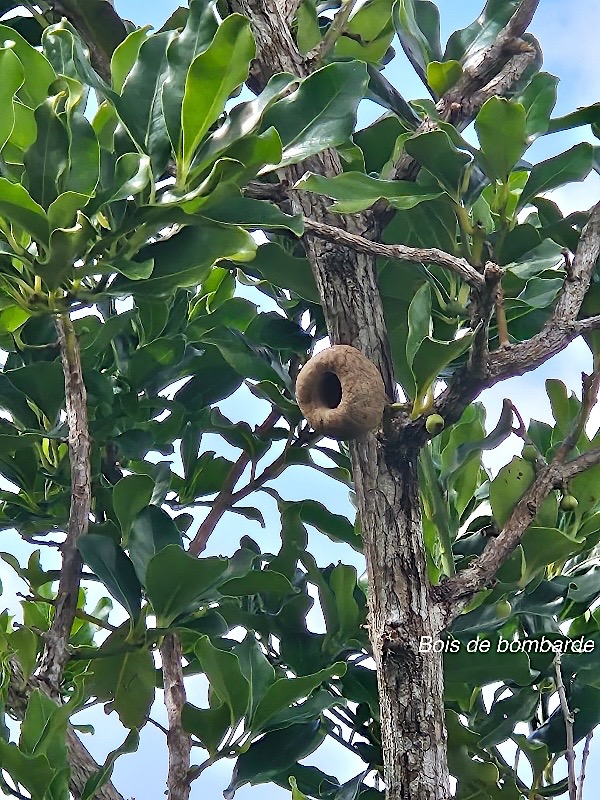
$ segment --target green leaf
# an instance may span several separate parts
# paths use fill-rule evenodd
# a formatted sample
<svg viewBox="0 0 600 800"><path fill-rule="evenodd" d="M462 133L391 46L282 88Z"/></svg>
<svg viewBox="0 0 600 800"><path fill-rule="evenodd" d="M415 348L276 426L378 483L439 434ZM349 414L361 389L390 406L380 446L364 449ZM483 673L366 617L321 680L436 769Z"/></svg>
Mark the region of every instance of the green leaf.
<svg viewBox="0 0 600 800"><path fill-rule="evenodd" d="M268 782L281 773L291 767L317 749L322 742L326 734L318 719L313 722L291 726L286 729L284 737L279 730L267 734L251 745L249 749L238 758L233 772L231 783L223 793L226 800L232 800L237 789L247 783L255 784Z"/></svg>
<svg viewBox="0 0 600 800"><path fill-rule="evenodd" d="M526 133L530 141L547 132L550 124L550 116L556 103L558 78L548 73L538 72L522 91L512 99L522 104L526 110Z"/></svg>
<svg viewBox="0 0 600 800"><path fill-rule="evenodd" d="M122 295L133 294L137 296L157 296L170 294L178 287L190 287L201 283L208 275L212 266L220 259L228 259L235 261L251 259L256 249L256 245L250 234L240 228L208 222L204 224L185 228L175 235L165 240L145 246L139 253L136 261L144 262L153 259L154 267L151 277L141 282L130 282L119 278L112 287L113 293Z"/></svg>
<svg viewBox="0 0 600 800"><path fill-rule="evenodd" d="M25 755L14 743L10 743L0 738L0 762L4 770L31 793L32 800L46 800L48 787L51 783L56 773L50 765L49 760L43 755L32 757Z"/></svg>
<svg viewBox="0 0 600 800"><path fill-rule="evenodd" d="M490 177L506 182L511 171L520 159L527 148L526 127L527 122L525 107L520 103L498 97L492 97L484 103L475 120L475 127L479 140L482 152L484 168Z"/></svg>
<svg viewBox="0 0 600 800"><path fill-rule="evenodd" d="M40 409L50 422L54 422L64 402L64 381L62 373L62 368L59 362L41 362L12 370L6 370L5 374L12 384Z"/></svg>
<svg viewBox="0 0 600 800"><path fill-rule="evenodd" d="M220 156L238 152L239 142L257 130L267 109L271 107L296 81L295 77L287 73L279 73L272 76L265 87L257 97L250 101L236 105L230 112L221 126L213 133L209 134L199 151L194 159L193 166L194 173L206 168Z"/></svg>
<svg viewBox="0 0 600 800"><path fill-rule="evenodd" d="M243 271L264 279L276 286L291 290L300 297L315 303L320 303L319 295L308 259L292 256L278 244L271 242L258 247L255 258L250 264L242 266Z"/></svg>
<svg viewBox="0 0 600 800"><path fill-rule="evenodd" d="M241 671L239 659L234 653L224 651L214 647L206 636L201 636L195 647L195 652L199 660L212 688L217 695L230 709L230 721L232 725L239 721L245 716L248 706L250 695L250 686L246 678Z"/></svg>
<svg viewBox="0 0 600 800"><path fill-rule="evenodd" d="M2 79L0 86L0 100L1 106L4 110L0 123L0 151L12 135L15 123L14 95L23 84L24 76L23 66L12 48L4 47L0 49L0 72Z"/></svg>
<svg viewBox="0 0 600 800"><path fill-rule="evenodd" d="M160 627L168 627L176 617L191 607L196 607L214 595L214 590L219 584L228 564L227 559L213 557L198 559L188 554L178 545L170 544L159 551L149 561L146 571L146 584L148 596L153 606Z"/></svg>
<svg viewBox="0 0 600 800"><path fill-rule="evenodd" d="M48 95L48 89L50 85L56 78L53 68L43 54L33 47L14 29L4 25L0 25L0 40L6 47L11 49L18 58L23 67L25 81L18 94L21 100L31 108L35 108L45 101Z"/></svg>
<svg viewBox="0 0 600 800"><path fill-rule="evenodd" d="M518 208L523 208L534 196L572 182L584 180L592 169L593 149L591 144L585 142L576 145L568 151L540 163L534 166L524 187L518 203Z"/></svg>
<svg viewBox="0 0 600 800"><path fill-rule="evenodd" d="M211 43L218 29L217 19L215 13L215 2L203 0L192 0L184 27L170 44L167 51L168 69L162 92L163 111L173 150L178 154L181 146L181 112L186 80L191 65L196 56L205 51Z"/></svg>
<svg viewBox="0 0 600 800"><path fill-rule="evenodd" d="M135 621L139 617L141 606L141 588L132 563L125 553L112 538L102 535L89 533L79 539L77 545L84 561L103 583L111 593L123 606Z"/></svg>
<svg viewBox="0 0 600 800"><path fill-rule="evenodd" d="M248 681L250 694L247 711L250 718L267 691L274 684L276 677L275 670L265 655L258 643L254 633L249 631L242 642L237 646L235 652L239 661L241 672Z"/></svg>
<svg viewBox="0 0 600 800"><path fill-rule="evenodd" d="M73 15L77 20L78 29L84 41L95 41L99 49L110 57L119 44L126 38L127 31L123 22L111 3L104 0L87 0L83 3L78 0L61 0L61 5L66 16Z"/></svg>
<svg viewBox="0 0 600 800"><path fill-rule="evenodd" d="M267 690L263 698L258 705L254 714L249 724L252 731L257 732L263 729L271 718L302 698L310 695L318 686L334 677L338 677L345 672L345 664L338 662L330 667L310 675L294 678L289 677L277 679Z"/></svg>
<svg viewBox="0 0 600 800"><path fill-rule="evenodd" d="M350 521L344 516L333 513L324 505L315 500L307 499L296 503L291 506L297 508L303 522L313 527L333 541L344 542L350 545L356 550L362 552L362 538Z"/></svg>
<svg viewBox="0 0 600 800"><path fill-rule="evenodd" d="M129 731L124 741L120 746L109 753L102 767L94 774L87 779L81 794L81 800L91 800L95 797L98 790L108 782L112 774L115 762L120 755L136 752L139 746L139 735L138 730L134 729Z"/></svg>
<svg viewBox="0 0 600 800"><path fill-rule="evenodd" d="M181 720L183 729L198 738L211 756L215 754L226 732L230 728L231 716L231 711L226 703L222 702L217 705L213 705L207 709L198 708L190 703L186 703L183 707Z"/></svg>
<svg viewBox="0 0 600 800"><path fill-rule="evenodd" d="M427 64L426 71L427 82L436 95L441 96L453 86L462 76L463 72L461 64L455 60L445 61L447 62L432 61Z"/></svg>
<svg viewBox="0 0 600 800"><path fill-rule="evenodd" d="M120 93L127 77L136 62L140 49L142 45L148 37L148 33L151 29L150 24L133 31L117 46L112 55L111 60L111 73L112 85L115 91Z"/></svg>
<svg viewBox="0 0 600 800"><path fill-rule="evenodd" d="M116 97L113 102L120 117L134 141L150 157L154 174L158 175L162 172L170 156L171 148L162 108L162 89L168 74L167 50L176 35L172 30L150 36L141 44L138 57L124 83L120 98Z"/></svg>
<svg viewBox="0 0 600 800"><path fill-rule="evenodd" d="M429 334L431 329L431 288L429 283L424 283L416 292L409 306L408 313L408 336L406 340L406 356L409 367L412 368L414 360L422 343Z"/></svg>
<svg viewBox="0 0 600 800"><path fill-rule="evenodd" d="M430 9L426 17L418 14L418 9L422 4L415 0L400 0L394 7L394 22L402 47L414 69L422 80L426 83L426 69L429 62L435 60L441 60L439 49L439 12L432 15ZM430 31L429 36L425 35L421 25L424 18L428 23ZM430 37L433 32L434 38Z"/></svg>
<svg viewBox="0 0 600 800"><path fill-rule="evenodd" d="M329 207L330 211L342 213L355 213L370 207L381 198L387 199L393 207L403 210L412 208L422 202L440 197L443 193L443 190L432 191L430 187L420 186L410 181L389 181L377 179L358 172L345 172L330 178L307 172L297 183L295 188L324 195L338 201Z"/></svg>
<svg viewBox="0 0 600 800"><path fill-rule="evenodd" d="M136 647L127 643L121 629L109 636L99 649L97 656L93 661L93 670L92 685L94 694L102 701L110 701L119 716L120 721L125 727L139 729L146 723L154 699L156 684L156 671L152 654L148 649Z"/></svg>
<svg viewBox="0 0 600 800"><path fill-rule="evenodd" d="M449 38L443 60L455 59L461 62L464 67L470 66L481 52L495 41L500 30L506 25L518 6L518 0L487 0L485 7L476 20L464 29L455 31Z"/></svg>
<svg viewBox="0 0 600 800"><path fill-rule="evenodd" d="M510 516L516 504L530 486L534 478L534 470L532 465L520 458L513 458L511 463L502 468L490 486L490 502L495 519L501 527Z"/></svg>
<svg viewBox="0 0 600 800"><path fill-rule="evenodd" d="M38 637L30 628L22 627L8 635L8 641L10 646L15 653L26 681L30 678L36 666L38 645Z"/></svg>
<svg viewBox="0 0 600 800"><path fill-rule="evenodd" d="M248 74L250 62L256 52L249 21L241 15L231 13L220 25L210 46L193 60L187 76L181 114L182 138L181 148L177 153L183 181L188 171L195 153L210 127L222 112L227 99L238 86L244 82Z"/></svg>
<svg viewBox="0 0 600 800"><path fill-rule="evenodd" d="M356 568L350 565L339 564L332 570L329 580L330 586L334 594L339 627L335 634L336 638L343 642L355 636L361 617L360 609L353 595L357 587L357 573Z"/></svg>
<svg viewBox="0 0 600 800"><path fill-rule="evenodd" d="M22 185L12 183L5 178L0 177L0 214L7 219L10 223L15 224L40 242L45 243L49 240L49 228L48 219L44 210L38 203L34 201L29 193Z"/></svg>
<svg viewBox="0 0 600 800"><path fill-rule="evenodd" d="M297 90L272 105L264 115L261 128L262 132L272 126L278 131L283 145L283 156L279 167L300 161L325 149L343 144L351 136L354 126L358 104L365 94L367 79L366 66L358 62L330 64L316 71L303 81Z"/></svg>
<svg viewBox="0 0 600 800"><path fill-rule="evenodd" d="M61 191L61 179L68 166L69 156L69 142L67 132L60 118L55 109L55 97L50 97L35 110L35 118L37 126L37 138L24 155L24 163L26 172L28 188L33 199L46 209L57 198Z"/></svg>
<svg viewBox="0 0 600 800"><path fill-rule="evenodd" d="M585 543L579 539L575 538L567 533L556 528L531 526L526 531L521 541L524 553L525 567L520 583L523 587L533 578L540 569L555 562L561 562L581 551Z"/></svg>
<svg viewBox="0 0 600 800"><path fill-rule="evenodd" d="M136 515L149 504L154 490L154 481L149 476L132 474L124 477L117 482L113 489L112 498L114 510L121 527L123 539L127 542L132 522Z"/></svg>
<svg viewBox="0 0 600 800"><path fill-rule="evenodd" d="M435 177L438 182L454 200L459 200L466 165L472 162L472 156L457 149L446 132L441 130L419 134L405 141L404 145L406 152L422 165L430 173Z"/></svg>
<svg viewBox="0 0 600 800"><path fill-rule="evenodd" d="M304 228L301 215L291 215L283 213L277 205L269 202L250 198L238 195L213 203L209 202L201 211L201 216L216 222L237 225L249 230L270 230L287 229L298 236L302 235Z"/></svg>
<svg viewBox="0 0 600 800"><path fill-rule="evenodd" d="M174 521L163 509L154 505L150 505L138 513L132 520L128 547L131 560L141 583L145 585L147 568L151 559L165 547L172 545L183 546L182 537ZM145 476L129 476L133 477L147 477ZM151 487L154 491L154 481ZM150 501L152 494L147 500Z"/></svg>
<svg viewBox="0 0 600 800"><path fill-rule="evenodd" d="M60 186L61 192L72 192L91 196L96 189L98 183L100 171L100 148L93 127L83 114L75 110L66 118L69 143L69 162Z"/></svg>
<svg viewBox="0 0 600 800"><path fill-rule="evenodd" d="M234 597L241 597L260 594L282 596L293 593L292 585L286 577L272 570L252 570L245 575L241 577L234 578L222 584L219 588L220 595Z"/></svg>

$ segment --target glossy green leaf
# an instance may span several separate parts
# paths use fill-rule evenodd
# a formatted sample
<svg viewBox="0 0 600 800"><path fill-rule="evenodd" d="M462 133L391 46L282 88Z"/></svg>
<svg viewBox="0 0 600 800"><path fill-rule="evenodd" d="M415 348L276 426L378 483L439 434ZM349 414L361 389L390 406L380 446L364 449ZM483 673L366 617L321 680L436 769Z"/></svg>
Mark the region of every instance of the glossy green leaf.
<svg viewBox="0 0 600 800"><path fill-rule="evenodd" d="M226 732L230 728L231 712L226 702L220 702L207 709L198 708L190 703L184 704L182 712L182 726L185 731L195 736L203 745L211 756L215 754Z"/></svg>
<svg viewBox="0 0 600 800"><path fill-rule="evenodd" d="M120 721L125 727L139 729L145 724L154 698L156 685L156 671L152 654L148 649L126 643L123 633L119 631L110 635L100 648L98 657L94 659L92 685L94 692L100 700L110 702L112 708L117 711Z"/></svg>
<svg viewBox="0 0 600 800"><path fill-rule="evenodd" d="M187 228L166 240L151 244L143 248L136 259L142 262L154 259L154 269L151 276L142 283L118 279L112 288L115 294L135 294L139 296L157 296L170 294L178 287L189 287L199 284L205 279L214 263L221 259L230 259L234 261L243 261L251 259L256 249L256 245L250 234L237 227L222 225L207 221L205 224Z"/></svg>
<svg viewBox="0 0 600 800"><path fill-rule="evenodd" d="M43 207L47 208L60 194L62 186L59 182L67 168L69 157L69 143L66 129L55 109L55 98L49 98L36 109L35 116L38 134L36 140L27 151L24 156L28 187L32 198Z"/></svg>
<svg viewBox="0 0 600 800"><path fill-rule="evenodd" d="M119 115L133 139L151 159L155 174L162 172L170 154L171 148L162 108L162 88L168 74L167 50L176 34L172 31L166 31L149 37L140 47L138 57L127 77L123 85L120 100L116 100L115 104Z"/></svg>
<svg viewBox="0 0 600 800"><path fill-rule="evenodd" d="M38 637L30 628L22 627L9 634L8 641L10 648L14 651L26 681L32 674L36 666L38 645Z"/></svg>
<svg viewBox="0 0 600 800"><path fill-rule="evenodd" d="M2 47L0 51L0 73L4 77L0 86L0 102L4 111L0 123L0 151L12 135L15 123L14 95L23 84L24 76L23 66L11 47Z"/></svg>
<svg viewBox="0 0 600 800"><path fill-rule="evenodd" d="M182 144L178 154L181 169L186 175L194 155L210 127L222 112L226 101L232 93L247 78L250 62L255 54L255 46L248 20L240 15L232 14L225 19L218 29L210 46L193 60L187 76L181 112Z"/></svg>
<svg viewBox="0 0 600 800"><path fill-rule="evenodd" d="M325 734L318 721L287 727L284 737L279 731L268 733L250 746L246 752L239 756L234 769L231 782L223 794L226 800L232 800L237 789L247 783L254 784L265 783L314 751L323 741Z"/></svg>
<svg viewBox="0 0 600 800"><path fill-rule="evenodd" d="M358 62L329 64L316 71L303 81L297 90L272 105L264 115L261 127L263 131L272 126L279 132L283 146L283 154L281 166L297 162L325 149L342 144L350 137L354 126L358 104L365 94L367 77L365 65Z"/></svg>
<svg viewBox="0 0 600 800"><path fill-rule="evenodd" d="M299 296L314 303L319 303L319 295L308 259L292 256L276 243L267 243L258 247L254 260L247 265L242 265L242 269L279 287L289 289Z"/></svg>
<svg viewBox="0 0 600 800"><path fill-rule="evenodd" d="M393 207L403 210L410 209L422 202L440 197L443 193L443 190L432 191L431 187L420 186L411 181L391 181L381 180L356 172L345 172L330 178L312 173L305 174L295 186L299 189L325 195L337 201L328 208L332 211L343 213L355 213L368 208L381 198L388 200Z"/></svg>
<svg viewBox="0 0 600 800"><path fill-rule="evenodd" d="M44 800L47 795L46 792L56 773L51 766L47 757L42 755L32 757L25 755L14 743L10 743L0 738L0 760L5 770L21 785L29 791L33 800Z"/></svg>
<svg viewBox="0 0 600 800"><path fill-rule="evenodd" d="M325 681L329 680L335 676L340 676L345 670L345 665L341 662L325 670L309 675L296 678L281 678L275 681L267 690L263 698L258 705L250 723L251 729L256 732L264 728L269 719L303 697L307 696Z"/></svg>
<svg viewBox="0 0 600 800"><path fill-rule="evenodd" d="M286 229L301 237L303 230L303 222L300 215L291 215L283 213L278 206L269 202L241 196L234 196L215 203L210 202L202 208L201 215L215 222L225 223L239 226L249 230L271 230Z"/></svg>
<svg viewBox="0 0 600 800"><path fill-rule="evenodd" d="M77 545L84 561L103 583L111 593L123 606L134 620L138 618L141 607L141 588L132 563L125 553L111 537L89 533L79 539Z"/></svg>
<svg viewBox="0 0 600 800"><path fill-rule="evenodd" d="M233 148L234 153L238 150L240 141L247 137L258 129L265 113L270 106L283 96L295 81L295 77L287 73L279 73L272 76L264 88L257 97L252 100L237 105L230 111L222 125L214 132L209 134L193 161L194 172L201 170L214 161L221 155L228 154L229 149Z"/></svg>
<svg viewBox="0 0 600 800"><path fill-rule="evenodd" d="M264 571L252 570L244 576L232 579L224 583L219 587L219 591L223 596L240 597L258 594L268 594L280 596L292 593L293 591L292 585L286 577L272 570Z"/></svg>
<svg viewBox="0 0 600 800"><path fill-rule="evenodd" d="M5 47L10 47L23 66L25 81L18 93L20 98L31 108L35 108L46 100L49 86L55 80L56 76L52 67L44 55L31 45L13 28L0 24L0 40Z"/></svg>
<svg viewBox="0 0 600 800"><path fill-rule="evenodd" d="M432 61L427 64L426 71L427 83L439 97L449 90L462 76L462 68L459 62L454 60L444 62Z"/></svg>
<svg viewBox="0 0 600 800"><path fill-rule="evenodd" d="M163 112L173 148L176 153L181 150L181 113L186 81L191 64L197 55L207 50L217 31L218 27L215 11L216 2L202 0L191 0L184 27L172 41L167 51L168 69L162 92Z"/></svg>
<svg viewBox="0 0 600 800"><path fill-rule="evenodd" d="M418 13L419 0L401 0L394 6L394 21L399 38L403 48L413 67L421 79L426 83L426 70L429 62L435 60L441 60L439 49L439 14L437 18L437 40L433 40L427 36L421 27L421 20ZM435 18L430 13L427 18L435 23Z"/></svg>
<svg viewBox="0 0 600 800"><path fill-rule="evenodd" d="M0 177L0 212L8 221L22 229L42 243L48 242L49 232L48 220L44 210L38 203L34 201L29 193L22 185L12 183L5 178Z"/></svg>
<svg viewBox="0 0 600 800"><path fill-rule="evenodd" d="M535 165L532 170L518 202L518 208L524 207L530 199L543 192L555 189L565 184L584 180L592 169L593 147L585 142L576 145L566 152Z"/></svg>
<svg viewBox="0 0 600 800"><path fill-rule="evenodd" d="M556 103L558 78L548 73L538 72L532 79L526 87L513 99L522 104L526 111L526 132L528 137L532 139L544 134L548 131L552 111Z"/></svg>
<svg viewBox="0 0 600 800"><path fill-rule="evenodd" d="M524 153L527 146L526 131L527 122L525 107L520 103L498 97L492 97L484 103L475 120L475 127L479 140L482 152L484 168L490 177L506 182L509 174Z"/></svg>
<svg viewBox="0 0 600 800"><path fill-rule="evenodd" d="M171 544L158 551L148 562L146 572L146 582L147 592L160 625L166 628L178 615L191 608L195 609L207 598L212 595L215 588L219 584L228 564L226 559L216 557L197 559L186 553L179 545Z"/></svg>
<svg viewBox="0 0 600 800"><path fill-rule="evenodd" d="M411 156L436 178L439 183L450 195L453 199L458 200L466 165L470 163L472 159L470 155L458 150L444 131L438 130L417 135L405 141L404 147L407 153Z"/></svg>
<svg viewBox="0 0 600 800"><path fill-rule="evenodd" d="M112 496L113 507L120 524L123 537L126 542L131 528L131 524L136 515L149 504L154 490L154 481L149 476L132 474L124 477L114 486Z"/></svg>
<svg viewBox="0 0 600 800"><path fill-rule="evenodd" d="M115 49L111 58L111 73L112 85L116 92L121 92L126 79L137 59L141 47L147 38L151 29L150 25L134 29Z"/></svg>
<svg viewBox="0 0 600 800"><path fill-rule="evenodd" d="M250 695L250 686L240 667L240 662L235 654L214 647L206 636L201 636L196 645L195 652L198 658L214 692L230 709L230 723L234 724L245 716L248 706Z"/></svg>
<svg viewBox="0 0 600 800"><path fill-rule="evenodd" d="M455 31L449 38L443 60L455 59L461 62L464 67L469 66L474 63L476 58L483 50L494 42L499 32L506 24L518 6L518 0L487 0L483 10L476 20L464 29Z"/></svg>

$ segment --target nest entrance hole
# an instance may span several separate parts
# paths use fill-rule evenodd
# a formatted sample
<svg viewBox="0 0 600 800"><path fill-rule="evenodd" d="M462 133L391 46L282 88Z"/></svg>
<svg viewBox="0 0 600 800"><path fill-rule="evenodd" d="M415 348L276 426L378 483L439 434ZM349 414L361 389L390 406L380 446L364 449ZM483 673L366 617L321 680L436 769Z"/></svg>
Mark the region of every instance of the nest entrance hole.
<svg viewBox="0 0 600 800"><path fill-rule="evenodd" d="M337 374L331 371L326 371L323 375L319 387L319 395L322 405L330 409L335 409L340 405L342 398L342 386Z"/></svg>

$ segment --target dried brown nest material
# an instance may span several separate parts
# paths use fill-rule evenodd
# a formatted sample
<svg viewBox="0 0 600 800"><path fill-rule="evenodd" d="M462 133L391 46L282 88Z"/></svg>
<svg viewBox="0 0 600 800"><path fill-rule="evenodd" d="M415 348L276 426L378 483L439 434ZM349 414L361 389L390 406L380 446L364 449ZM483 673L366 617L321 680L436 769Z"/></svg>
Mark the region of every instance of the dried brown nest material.
<svg viewBox="0 0 600 800"><path fill-rule="evenodd" d="M345 345L337 345L320 352L308 361L299 374L296 384L296 395L299 407L310 425L318 432L335 439L355 439L375 429L380 425L387 400L383 381L379 372L373 363L354 347Z"/></svg>

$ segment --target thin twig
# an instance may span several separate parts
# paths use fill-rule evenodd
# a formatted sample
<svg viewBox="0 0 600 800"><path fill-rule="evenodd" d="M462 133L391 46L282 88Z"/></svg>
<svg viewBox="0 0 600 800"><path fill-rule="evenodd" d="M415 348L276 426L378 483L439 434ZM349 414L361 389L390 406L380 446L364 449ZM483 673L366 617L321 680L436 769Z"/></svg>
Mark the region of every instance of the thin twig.
<svg viewBox="0 0 600 800"><path fill-rule="evenodd" d="M327 54L333 50L337 41L344 31L351 14L356 4L356 0L342 0L340 9L334 17L321 41L307 54L306 58L308 62L314 65L320 64Z"/></svg>
<svg viewBox="0 0 600 800"><path fill-rule="evenodd" d="M583 788L585 783L587 762L589 757L591 741L593 737L593 730L586 736L582 758L580 776L579 778L577 800L583 800Z"/></svg>
<svg viewBox="0 0 600 800"><path fill-rule="evenodd" d="M304 225L307 232L316 236L363 253L403 261L411 261L438 265L455 273L469 285L475 288L482 288L484 284L484 276L462 258L458 258L436 248L416 248L398 244L388 244L372 241L362 236L348 232L347 230L305 218Z"/></svg>
<svg viewBox="0 0 600 800"><path fill-rule="evenodd" d="M224 514L235 501L233 491L237 483L243 474L246 468L251 462L251 456L243 451L231 469L219 493L213 502L211 510L201 524L194 538L189 545L189 553L197 556L204 550L211 535ZM257 427L254 433L258 436L262 436L268 433L280 418L281 414L278 410L273 409L262 424Z"/></svg>
<svg viewBox="0 0 600 800"><path fill-rule="evenodd" d="M560 704L565 723L566 737L566 748L565 755L568 767L568 778L569 800L577 800L577 786L575 764L574 739L573 731L574 717L568 706L565 689L562 677L561 666L561 656L558 651L554 658L554 664L557 690L559 695Z"/></svg>
<svg viewBox="0 0 600 800"><path fill-rule="evenodd" d="M55 688L59 687L64 668L69 658L68 642L77 607L78 595L81 576L82 560L77 547L77 540L88 531L91 502L91 448L88 424L86 388L83 379L79 345L69 314L65 313L57 317L56 326L60 346L65 386L66 409L69 434L69 452L71 472L71 500L69 520L66 538L62 547L62 561L55 614L51 627L45 638L45 648L39 674Z"/></svg>

